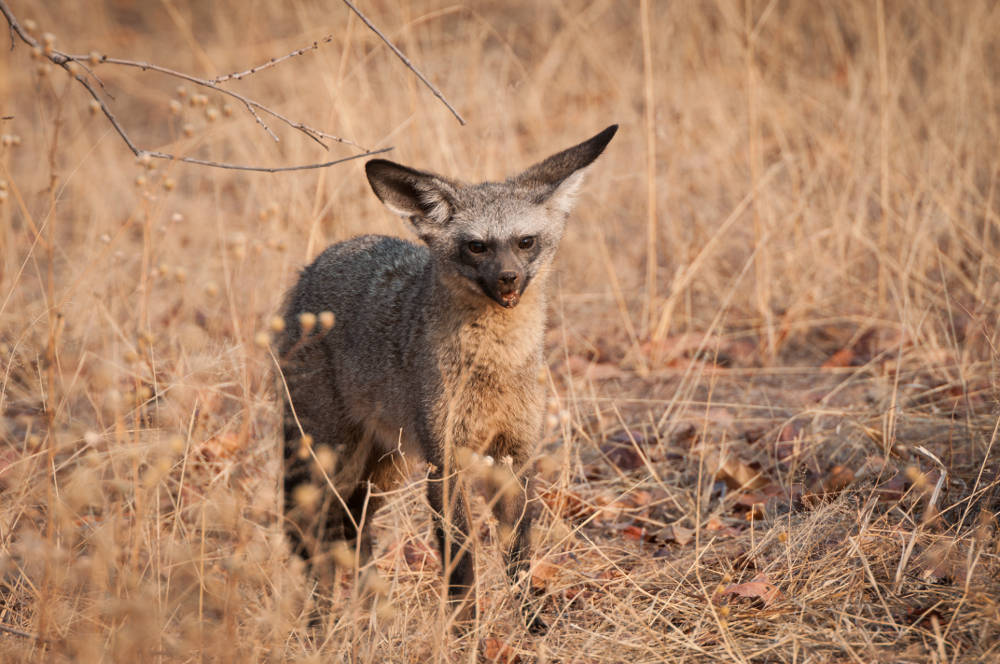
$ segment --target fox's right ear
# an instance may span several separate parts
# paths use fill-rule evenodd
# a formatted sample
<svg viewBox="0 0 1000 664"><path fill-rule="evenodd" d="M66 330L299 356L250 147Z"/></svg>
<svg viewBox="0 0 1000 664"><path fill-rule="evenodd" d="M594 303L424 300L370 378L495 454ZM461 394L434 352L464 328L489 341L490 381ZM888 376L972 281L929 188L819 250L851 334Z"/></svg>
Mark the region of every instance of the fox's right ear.
<svg viewBox="0 0 1000 664"><path fill-rule="evenodd" d="M569 212L583 179L586 168L600 155L616 133L619 125L611 125L595 136L575 146L551 156L511 179L517 184L532 193L537 203L548 205L565 214Z"/></svg>
<svg viewBox="0 0 1000 664"><path fill-rule="evenodd" d="M386 160L377 159L366 162L365 168L367 177L376 196L390 209L400 215L411 219L420 218L439 223L443 223L450 219L454 211L457 198L455 186L446 180L433 174L420 171Z"/></svg>

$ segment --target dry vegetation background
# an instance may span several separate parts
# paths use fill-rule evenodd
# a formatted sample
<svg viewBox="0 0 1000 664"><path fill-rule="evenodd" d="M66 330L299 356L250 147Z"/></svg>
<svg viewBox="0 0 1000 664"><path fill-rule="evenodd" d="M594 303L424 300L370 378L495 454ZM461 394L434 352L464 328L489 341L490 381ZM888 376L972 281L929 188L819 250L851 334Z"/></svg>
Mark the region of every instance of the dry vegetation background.
<svg viewBox="0 0 1000 664"><path fill-rule="evenodd" d="M463 128L363 24L338 2L12 2L15 15L54 35L58 49L148 61L208 78L238 71L332 35L318 50L228 85L294 118L371 148L393 145L392 160L470 179L498 178L618 121L622 130L596 165L562 245L548 347L551 409L538 463L545 477L532 584L545 595L546 636L525 632L485 521L478 593L481 621L468 635L451 634L438 598L439 571L419 476L376 517L377 560L326 589L315 588L287 553L278 521L278 413L271 354L256 342L299 269L328 244L363 232L413 235L370 194L359 160L322 170L267 175L165 162L139 164L65 71L41 64L22 43L0 54L0 181L0 659L6 662L342 661L669 662L985 662L1000 659L1000 564L997 533L1000 268L1000 7L988 1L842 2L471 2L376 0L360 6L469 119ZM97 65L112 108L139 145L184 155L260 165L295 165L358 153L336 143L330 151L274 122L276 144L238 104L155 73Z"/></svg>

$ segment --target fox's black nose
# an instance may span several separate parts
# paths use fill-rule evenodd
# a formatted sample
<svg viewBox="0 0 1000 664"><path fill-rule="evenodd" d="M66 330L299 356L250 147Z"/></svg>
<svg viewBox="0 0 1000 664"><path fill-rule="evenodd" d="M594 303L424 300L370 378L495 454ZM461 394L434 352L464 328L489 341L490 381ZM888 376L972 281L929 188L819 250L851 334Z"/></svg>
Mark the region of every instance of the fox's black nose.
<svg viewBox="0 0 1000 664"><path fill-rule="evenodd" d="M516 284L518 280L518 274L514 271L502 271L498 276L498 281L500 285L508 286Z"/></svg>

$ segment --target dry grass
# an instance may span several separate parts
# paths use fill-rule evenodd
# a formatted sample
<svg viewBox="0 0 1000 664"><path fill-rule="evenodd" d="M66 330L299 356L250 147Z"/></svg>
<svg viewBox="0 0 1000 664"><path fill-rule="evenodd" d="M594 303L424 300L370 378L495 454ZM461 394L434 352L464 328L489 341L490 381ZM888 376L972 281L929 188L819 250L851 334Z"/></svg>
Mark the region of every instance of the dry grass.
<svg viewBox="0 0 1000 664"><path fill-rule="evenodd" d="M1000 620L997 515L1000 274L1000 9L992 2L695 3L535 2L458 5L412 0L368 2L361 8L418 63L471 123L463 128L340 3L12 2L12 6L72 53L97 50L208 76L238 71L333 33L321 49L231 85L303 121L371 147L394 145L393 160L473 179L501 176L618 121L623 129L597 165L562 246L549 347L552 416L540 452L548 496L537 530L535 584L546 593L547 636L531 636L522 628L493 546L479 552L481 624L462 637L447 630L419 478L376 517L376 566L317 590L288 556L278 523L278 417L271 356L254 342L301 266L328 244L365 231L410 235L368 192L359 163L282 175L241 174L168 163L140 166L62 71L40 69L25 48L0 49L0 130L21 143L0 147L0 370L0 624L26 634L0 633L3 661L476 661L487 657L528 662L862 662L997 661ZM170 113L176 80L101 66L116 111L140 145L194 156L272 166L333 158L290 130L276 144L240 108L211 122L201 106ZM726 592L763 574L778 591L763 598Z"/></svg>

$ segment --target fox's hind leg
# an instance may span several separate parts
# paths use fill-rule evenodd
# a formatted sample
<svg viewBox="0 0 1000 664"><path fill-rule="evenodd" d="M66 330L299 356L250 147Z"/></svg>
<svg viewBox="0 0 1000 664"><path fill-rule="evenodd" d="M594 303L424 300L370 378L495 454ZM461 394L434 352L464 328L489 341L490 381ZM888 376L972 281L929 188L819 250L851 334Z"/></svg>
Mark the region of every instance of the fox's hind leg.
<svg viewBox="0 0 1000 664"><path fill-rule="evenodd" d="M331 550L334 542L353 539L358 536L355 514L362 514L366 492L365 472L372 448L364 430L329 409L324 412L315 412L306 398L285 406L284 485L285 529L291 543L293 552L305 559L311 568L322 577L332 570Z"/></svg>
<svg viewBox="0 0 1000 664"><path fill-rule="evenodd" d="M367 445L370 452L365 460L361 478L351 496L345 496L347 509L344 515L342 530L344 539L351 541L360 540L360 562L363 563L371 558L372 550L371 524L376 511L386 502L381 493L398 487L408 476L408 467L403 457L395 452L383 453L375 446Z"/></svg>

